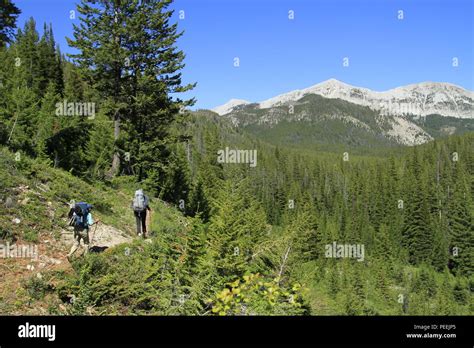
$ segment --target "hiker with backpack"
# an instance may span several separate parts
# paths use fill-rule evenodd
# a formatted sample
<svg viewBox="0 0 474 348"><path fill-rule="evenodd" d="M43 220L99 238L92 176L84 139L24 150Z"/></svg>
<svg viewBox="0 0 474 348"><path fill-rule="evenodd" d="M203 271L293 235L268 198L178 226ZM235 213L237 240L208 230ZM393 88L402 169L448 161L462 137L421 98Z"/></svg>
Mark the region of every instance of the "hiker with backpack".
<svg viewBox="0 0 474 348"><path fill-rule="evenodd" d="M67 257L69 259L77 250L80 247L82 239L85 249L85 254L87 254L89 250L89 228L100 221L94 222L91 211L93 206L84 202L80 202L73 205L69 211L68 216L70 219L70 226L74 226L74 242L69 253Z"/></svg>
<svg viewBox="0 0 474 348"><path fill-rule="evenodd" d="M138 189L140 190L135 191L135 195L132 203L132 207L136 219L137 233L138 236L143 236L143 238L146 238L147 227L146 226L147 210L151 212L151 208L149 206L149 201L148 197L144 194L142 189Z"/></svg>

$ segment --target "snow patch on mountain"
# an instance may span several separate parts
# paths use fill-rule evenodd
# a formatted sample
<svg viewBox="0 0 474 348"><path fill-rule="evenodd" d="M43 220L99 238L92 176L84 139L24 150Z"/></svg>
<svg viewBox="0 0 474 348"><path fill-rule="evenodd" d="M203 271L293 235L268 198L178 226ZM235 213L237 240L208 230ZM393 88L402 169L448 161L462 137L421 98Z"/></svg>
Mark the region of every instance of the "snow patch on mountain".
<svg viewBox="0 0 474 348"><path fill-rule="evenodd" d="M400 87L382 92L373 91L367 88L355 87L335 79L331 79L305 89L292 91L266 100L259 103L260 109L289 104L295 102L308 94L316 94L328 98L338 98L356 104L366 106L386 114L397 115L410 115L425 116L431 114L464 118L474 118L474 92L469 91L450 83L426 82Z"/></svg>
<svg viewBox="0 0 474 348"><path fill-rule="evenodd" d="M224 115L231 112L232 110L238 106L249 104L250 104L250 102L245 100L239 99L231 99L226 103L222 105L218 106L211 110L221 115Z"/></svg>

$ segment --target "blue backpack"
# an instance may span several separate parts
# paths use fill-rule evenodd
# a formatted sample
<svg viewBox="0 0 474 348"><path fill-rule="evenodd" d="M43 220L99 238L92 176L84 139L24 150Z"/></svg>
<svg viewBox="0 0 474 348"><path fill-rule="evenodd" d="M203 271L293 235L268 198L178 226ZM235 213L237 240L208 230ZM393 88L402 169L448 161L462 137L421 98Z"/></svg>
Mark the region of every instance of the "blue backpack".
<svg viewBox="0 0 474 348"><path fill-rule="evenodd" d="M87 220L88 214L89 214L92 207L93 206L89 204L84 202L80 202L75 204L74 209L75 217L74 222L74 226L82 230L88 228Z"/></svg>

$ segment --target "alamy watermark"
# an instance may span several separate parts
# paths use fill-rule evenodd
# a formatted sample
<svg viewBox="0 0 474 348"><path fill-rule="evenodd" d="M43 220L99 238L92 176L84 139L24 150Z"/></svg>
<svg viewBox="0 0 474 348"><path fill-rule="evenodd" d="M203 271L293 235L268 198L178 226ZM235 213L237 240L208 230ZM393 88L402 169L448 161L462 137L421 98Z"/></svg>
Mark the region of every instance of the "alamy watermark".
<svg viewBox="0 0 474 348"><path fill-rule="evenodd" d="M402 102L398 102L392 103L392 101L385 102L383 101L379 103L380 113L382 116L395 115L412 115L420 117L424 116L423 115L423 110L417 103L405 102L407 103Z"/></svg>
<svg viewBox="0 0 474 348"><path fill-rule="evenodd" d="M38 260L38 245L15 245L17 244L12 245L8 242L5 244L0 244L0 258L29 258L33 260Z"/></svg>
<svg viewBox="0 0 474 348"><path fill-rule="evenodd" d="M43 325L31 324L27 322L23 325L19 325L18 330L18 338L45 338L49 341L55 341L56 333L56 325Z"/></svg>
<svg viewBox="0 0 474 348"><path fill-rule="evenodd" d="M365 248L363 244L339 244L335 241L331 244L325 244L325 257L330 258L354 258L360 262L364 261L365 253Z"/></svg>
<svg viewBox="0 0 474 348"><path fill-rule="evenodd" d="M63 102L59 102L55 104L56 110L56 116L75 116L88 117L88 119L95 119L95 102L69 102L65 99Z"/></svg>
<svg viewBox="0 0 474 348"><path fill-rule="evenodd" d="M249 164L250 167L256 167L257 163L257 150L247 150L229 149L229 146L224 149L218 150L217 153L218 157L217 158L218 163L244 163Z"/></svg>

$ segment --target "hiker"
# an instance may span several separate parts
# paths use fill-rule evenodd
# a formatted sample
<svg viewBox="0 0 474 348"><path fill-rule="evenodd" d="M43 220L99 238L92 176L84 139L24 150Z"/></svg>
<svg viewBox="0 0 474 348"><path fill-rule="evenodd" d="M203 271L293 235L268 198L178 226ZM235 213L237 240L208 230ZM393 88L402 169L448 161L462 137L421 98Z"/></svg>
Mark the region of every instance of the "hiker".
<svg viewBox="0 0 474 348"><path fill-rule="evenodd" d="M84 202L80 202L75 204L71 208L68 215L70 219L70 225L74 227L74 242L68 255L68 260L76 252L80 245L82 239L85 249L85 254L87 254L89 250L89 228L96 223L100 221L94 222L91 211L93 206Z"/></svg>
<svg viewBox="0 0 474 348"><path fill-rule="evenodd" d="M144 194L142 189L135 190L135 195L131 205L136 219L137 233L138 236L143 236L143 238L146 238L146 234L147 230L146 225L147 210L151 212L151 208L149 206L149 201L148 197Z"/></svg>

